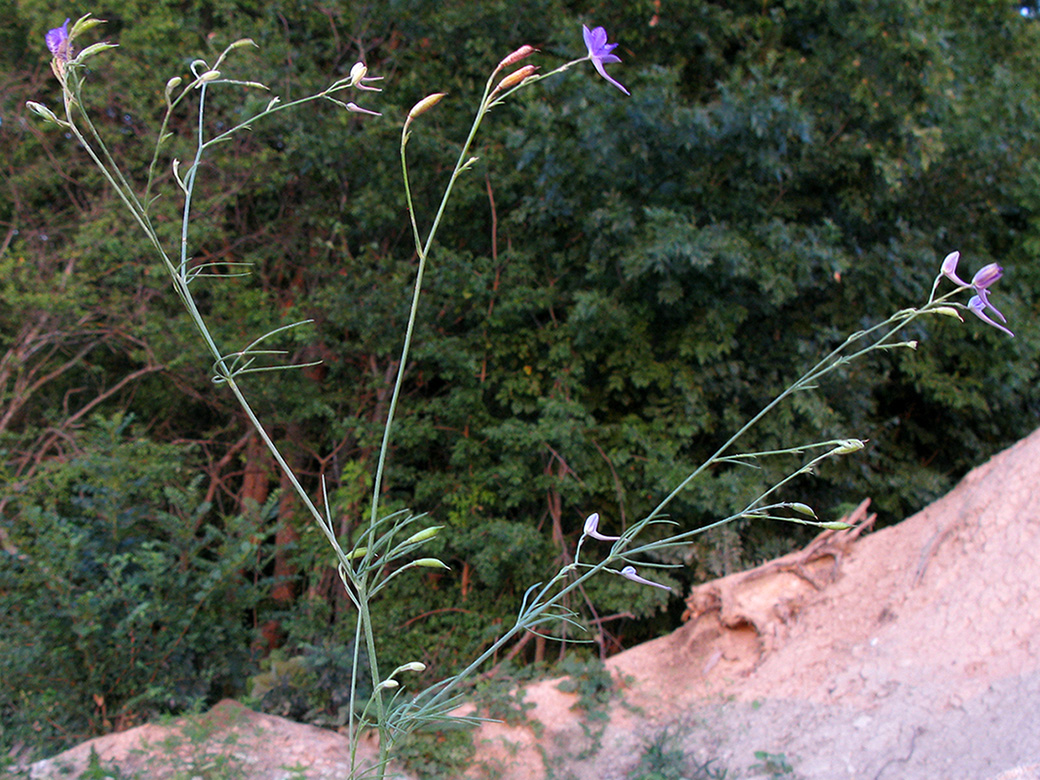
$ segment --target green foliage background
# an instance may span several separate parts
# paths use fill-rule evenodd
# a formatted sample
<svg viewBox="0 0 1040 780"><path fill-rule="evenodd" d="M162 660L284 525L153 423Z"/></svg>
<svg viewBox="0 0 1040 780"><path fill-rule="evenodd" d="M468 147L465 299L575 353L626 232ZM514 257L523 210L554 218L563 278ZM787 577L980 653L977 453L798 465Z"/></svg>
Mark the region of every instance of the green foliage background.
<svg viewBox="0 0 1040 780"><path fill-rule="evenodd" d="M265 420L317 494L319 474L330 480L344 538L362 522L415 262L401 192L396 145L407 108L433 90L450 96L419 122L409 147L421 222L430 218L488 72L508 51L529 42L545 68L583 54L580 23L603 24L621 45L612 73L633 91L627 99L585 67L540 85L491 115L478 138L479 163L461 182L433 261L389 471L387 510L408 506L447 526L435 553L454 567L451 576L403 577L381 607L391 660L425 660L434 675L452 669L513 615L525 587L558 568L589 511L600 511L611 531L642 515L737 427L847 333L925 299L942 256L959 248L967 273L996 260L1006 271L993 296L1017 334L1013 341L979 322L930 322L909 333L922 347L871 358L771 417L744 442L752 450L849 435L871 440L868 449L800 484L787 498L808 502L829 519L868 495L886 523L901 519L946 490L969 468L1035 428L1038 417L1036 326L1040 203L1038 26L1005 1L849 0L564 2L560 0L481 2L140 2L62 7L38 0L0 0L0 182L0 444L4 457L0 567L0 700L5 724L31 700L53 702L62 718L34 710L0 735L55 746L141 714L182 708L243 689L256 630L276 620L286 650L347 640L352 624L320 538L276 492L280 478L251 448L244 419L209 380L208 364L148 248L78 147L24 110L27 98L54 105L58 94L42 42L46 29L87 12L109 21L103 32L121 48L94 63L88 97L100 128L133 177L143 180L168 78L246 35L261 48L234 54L226 75L262 81L285 99L321 88L363 57L386 91L356 97L384 117L363 119L330 106L275 118L220 149L205 167L193 253L198 260L252 262L253 276L209 283L201 300L228 350L295 319L316 320L282 340L293 361L323 360L322 368L249 382ZM690 547L670 582L681 585L774 555L799 539L788 527L732 527ZM607 578L587 595L598 616L627 613L643 620L603 623L605 647L618 648L671 625L660 596ZM696 527L742 506L770 473L719 469L683 494L670 511L683 527ZM181 629L192 662L170 664L159 651L127 680L112 669L143 610L156 640ZM207 118L214 129L269 96L218 91ZM66 621L105 632L107 644L88 650L56 629ZM174 235L180 201L167 185L155 220ZM192 117L182 116L163 166L190 149ZM114 458L135 481L133 491L112 483ZM213 576L224 590L219 598L198 590Z"/></svg>

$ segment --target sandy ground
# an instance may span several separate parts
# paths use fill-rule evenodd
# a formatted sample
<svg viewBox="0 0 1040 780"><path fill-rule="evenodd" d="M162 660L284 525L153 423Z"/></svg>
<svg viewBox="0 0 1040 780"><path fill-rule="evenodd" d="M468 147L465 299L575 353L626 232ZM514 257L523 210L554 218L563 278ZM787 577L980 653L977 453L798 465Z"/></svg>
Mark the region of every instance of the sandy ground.
<svg viewBox="0 0 1040 780"><path fill-rule="evenodd" d="M855 530L824 535L806 549L754 570L700 586L689 598L688 622L672 634L624 652L607 662L623 689L591 758L574 758L591 744L572 695L557 690L558 680L528 686L525 699L537 706L527 714L542 724L540 729L487 724L478 731L481 764L505 780L628 780L648 745L666 735L687 755L686 777L697 780L696 768L709 760L731 780L754 777L854 780L1040 780L1040 430L970 473L949 495L899 525L871 534L864 504ZM341 735L253 713L227 701L211 712L207 736L170 750L169 738L182 727L149 725L92 741L31 768L34 779L78 775L92 746L103 759L146 778L203 776L202 765L231 761L250 779L346 777L346 741ZM755 768L757 750L782 757L788 767ZM153 746L167 741L165 750L141 750L142 741Z"/></svg>

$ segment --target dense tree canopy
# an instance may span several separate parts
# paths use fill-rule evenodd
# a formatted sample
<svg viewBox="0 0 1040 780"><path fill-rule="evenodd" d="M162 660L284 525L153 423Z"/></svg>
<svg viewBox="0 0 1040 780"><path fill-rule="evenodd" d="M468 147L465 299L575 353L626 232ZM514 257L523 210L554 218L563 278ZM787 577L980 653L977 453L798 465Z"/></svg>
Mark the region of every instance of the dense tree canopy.
<svg viewBox="0 0 1040 780"><path fill-rule="evenodd" d="M873 356L766 419L743 444L755 450L848 435L871 440L867 450L793 486L785 497L811 504L829 520L868 495L886 522L897 521L940 494L971 466L1035 428L1038 420L1036 298L1040 244L1040 26L1006 0L735 0L435 2L140 2L62 9L38 0L6 1L0 40L0 236L0 432L5 484L0 500L0 713L22 712L47 737L110 727L116 719L214 697L245 684L246 628L279 625L267 638L291 654L344 642L352 623L320 536L301 518L234 404L211 382L208 362L147 244L73 140L28 114L25 100L57 101L42 34L68 17L92 11L119 49L93 61L87 97L97 125L131 178L145 180L168 79L246 35L260 48L235 52L226 70L289 99L323 87L363 58L385 90L357 97L381 119L348 114L331 105L275 117L220 148L205 166L192 250L199 261L252 263L252 276L208 281L202 301L229 351L288 321L315 320L281 338L292 362L322 361L320 367L247 382L269 426L317 496L324 474L346 539L362 523L416 261L402 195L397 147L404 114L422 96L438 90L449 97L417 123L409 148L419 220L428 225L488 74L506 53L528 42L544 70L584 54L580 24L605 25L623 62L609 68L633 93L626 98L585 63L493 110L476 142L479 161L461 180L433 255L389 471L386 507L424 511L447 528L435 552L454 567L450 576L402 577L382 610L394 658L427 660L435 674L473 653L515 609L525 587L558 568L588 512L599 511L615 529L643 515L730 433L848 333L925 300L944 254L958 248L969 271L999 261L1006 274L994 293L1016 336L1011 340L981 322L931 321L908 332L922 347ZM688 547L671 582L688 583L776 553L797 539L789 528L738 524ZM598 626L611 650L666 625L663 594L630 589L609 577L587 595L598 617L625 614L658 622L607 621ZM681 495L669 515L693 528L740 507L771 473L718 468ZM173 587L159 575L169 564L200 590L136 629L134 602ZM186 646L175 662L160 648L141 651L130 686L100 658L141 640L135 630ZM75 645L37 623L41 610L86 627L102 605L115 629L106 647L84 627ZM105 700L91 719L58 718L57 684L81 668L80 705ZM206 118L217 129L270 96L223 90ZM178 229L178 191L168 175L152 215L172 238ZM162 166L189 153L194 117L179 115ZM64 649L45 670L29 662L33 635ZM238 645L218 662L213 636ZM29 585L50 605L37 610Z"/></svg>

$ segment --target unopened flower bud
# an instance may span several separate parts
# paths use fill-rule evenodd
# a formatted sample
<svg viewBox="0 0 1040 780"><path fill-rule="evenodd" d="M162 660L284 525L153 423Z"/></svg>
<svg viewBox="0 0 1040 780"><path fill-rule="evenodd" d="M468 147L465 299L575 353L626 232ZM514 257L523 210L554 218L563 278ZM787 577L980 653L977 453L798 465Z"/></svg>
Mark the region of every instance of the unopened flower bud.
<svg viewBox="0 0 1040 780"><path fill-rule="evenodd" d="M841 442L836 448L831 451L831 454L841 455L854 453L864 448L864 441L856 439L848 439Z"/></svg>
<svg viewBox="0 0 1040 780"><path fill-rule="evenodd" d="M789 505L791 509L801 514L809 517L816 518L817 516L813 509L809 506L803 503L793 503Z"/></svg>
<svg viewBox="0 0 1040 780"><path fill-rule="evenodd" d="M59 124L63 124L54 113L54 112L42 104L34 101L26 101L26 107L31 111L44 119Z"/></svg>
<svg viewBox="0 0 1040 780"><path fill-rule="evenodd" d="M195 87L197 89L201 88L202 85L214 81L220 77L220 72L216 70L208 70L200 75L197 80Z"/></svg>
<svg viewBox="0 0 1040 780"><path fill-rule="evenodd" d="M426 664L419 662L411 662L398 667L391 673L390 678L395 678L400 672L420 672L426 670Z"/></svg>
<svg viewBox="0 0 1040 780"><path fill-rule="evenodd" d="M932 309L932 312L955 318L962 322L964 321L957 309L949 306L940 306Z"/></svg>
<svg viewBox="0 0 1040 780"><path fill-rule="evenodd" d="M839 521L832 521L819 524L822 528L830 530L846 530L852 528L853 526L847 523Z"/></svg>
<svg viewBox="0 0 1040 780"><path fill-rule="evenodd" d="M405 540L404 544L419 543L434 537L443 526L433 526L422 530L414 534Z"/></svg>
<svg viewBox="0 0 1040 780"><path fill-rule="evenodd" d="M408 114L407 121L410 121L429 110L439 102L447 93L434 93L424 98L414 105Z"/></svg>
<svg viewBox="0 0 1040 780"><path fill-rule="evenodd" d="M117 45L106 42L100 42L91 45L79 52L75 58L70 64L78 64L101 52L119 47Z"/></svg>
<svg viewBox="0 0 1040 780"><path fill-rule="evenodd" d="M510 89L523 81L523 80L532 75L537 71L537 66L531 65L526 65L506 76L498 85L493 92L496 93Z"/></svg>
<svg viewBox="0 0 1040 780"><path fill-rule="evenodd" d="M172 93L182 82L182 77L176 76L169 79L165 88L165 95L168 105L171 101Z"/></svg>
<svg viewBox="0 0 1040 780"><path fill-rule="evenodd" d="M508 55L499 63L495 70L496 74L500 70L516 63L524 59L539 50L529 45L524 45L519 48Z"/></svg>
<svg viewBox="0 0 1040 780"><path fill-rule="evenodd" d="M412 565L430 568L436 568L450 570L448 566L438 559L434 558L421 558L412 562Z"/></svg>
<svg viewBox="0 0 1040 780"><path fill-rule="evenodd" d="M399 687L399 683L395 680L389 679L380 683L377 687L377 689L394 689Z"/></svg>

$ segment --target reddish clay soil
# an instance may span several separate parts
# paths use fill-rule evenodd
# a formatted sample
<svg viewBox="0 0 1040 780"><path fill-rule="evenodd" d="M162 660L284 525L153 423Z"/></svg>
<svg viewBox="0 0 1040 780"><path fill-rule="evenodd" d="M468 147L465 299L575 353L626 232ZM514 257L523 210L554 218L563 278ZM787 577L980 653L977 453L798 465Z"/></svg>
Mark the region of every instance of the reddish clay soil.
<svg viewBox="0 0 1040 780"><path fill-rule="evenodd" d="M1040 780L1040 430L971 472L950 494L896 526L870 534L866 503L856 513L854 530L825 533L804 550L747 572L700 585L688 599L687 623L672 634L626 651L607 662L621 689L606 722L584 721L574 695L558 691L559 680L528 685L523 694L541 728L487 724L478 729L479 761L468 774L476 779L492 771L504 780L628 780L651 743L682 751L688 780L712 776L696 770L707 762L729 780L757 777L826 780ZM252 712L225 701L199 723L145 726L94 740L32 767L33 778L79 776L92 746L104 762L144 778L209 776L221 762L245 779L344 778L347 765L346 740L338 734ZM766 769L756 751L773 755L774 765Z"/></svg>

